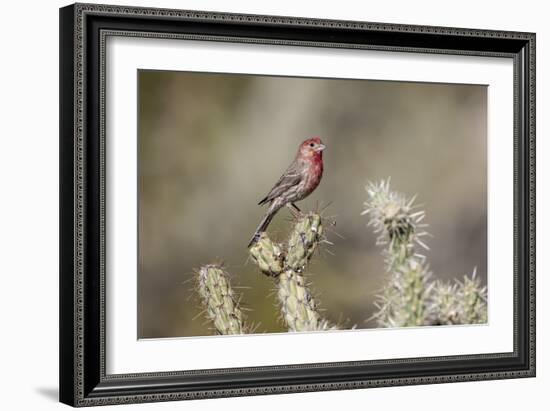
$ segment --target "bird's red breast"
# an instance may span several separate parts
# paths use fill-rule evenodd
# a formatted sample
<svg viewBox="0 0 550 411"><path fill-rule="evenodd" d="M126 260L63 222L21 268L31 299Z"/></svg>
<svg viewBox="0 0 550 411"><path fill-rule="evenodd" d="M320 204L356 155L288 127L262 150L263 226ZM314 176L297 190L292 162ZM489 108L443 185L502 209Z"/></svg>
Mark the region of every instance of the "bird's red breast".
<svg viewBox="0 0 550 411"><path fill-rule="evenodd" d="M308 193L312 192L320 183L323 173L323 152L325 146L319 137L314 137L303 142L300 146L297 156L297 160L303 162L305 172L304 191Z"/></svg>
<svg viewBox="0 0 550 411"><path fill-rule="evenodd" d="M310 168L310 172L308 174L308 178L306 182L306 191L311 192L318 186L321 180L323 173L323 167L322 154L319 158L315 158L311 160Z"/></svg>

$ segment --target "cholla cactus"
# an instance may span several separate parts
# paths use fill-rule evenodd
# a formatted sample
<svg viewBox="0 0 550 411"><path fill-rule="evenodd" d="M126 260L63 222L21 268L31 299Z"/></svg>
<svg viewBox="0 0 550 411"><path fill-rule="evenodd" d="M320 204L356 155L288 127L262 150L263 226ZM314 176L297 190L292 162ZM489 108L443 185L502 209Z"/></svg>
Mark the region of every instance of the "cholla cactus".
<svg viewBox="0 0 550 411"><path fill-rule="evenodd" d="M463 281L458 283L458 291L457 295L460 302L459 307L459 312L461 319L461 323L466 324L487 323L487 291L486 287L482 287L479 280L476 276L476 272L475 269L471 277L465 276Z"/></svg>
<svg viewBox="0 0 550 411"><path fill-rule="evenodd" d="M224 335L245 333L244 317L239 306L239 302L230 284L228 275L221 266L212 264L201 267L197 273L198 279L198 290L206 309L206 315L212 321L217 332Z"/></svg>
<svg viewBox="0 0 550 411"><path fill-rule="evenodd" d="M420 238L428 234L422 229L425 225L421 223L425 216L425 211L417 209L414 203L415 197L408 199L399 193L391 191L388 180L377 183L369 183L366 188L368 196L363 213L369 215L369 221L368 225L374 227L374 232L378 234L377 244L383 246L387 270L390 274L389 284L385 287L376 304L379 311L374 315L380 326L416 326L425 324L427 316L427 298L430 288L428 281L430 274L424 257L416 252L416 245L428 248Z"/></svg>
<svg viewBox="0 0 550 411"><path fill-rule="evenodd" d="M261 235L260 239L249 249L250 254L263 273L275 277L277 288L277 294L280 306L282 318L290 331L319 331L333 328L320 314L314 298L306 283L303 272L308 262L314 253L320 242L324 241L321 217L315 213L309 213L300 217L295 225L287 243L279 245L273 243L265 233Z"/></svg>
<svg viewBox="0 0 550 411"><path fill-rule="evenodd" d="M459 309L457 295L457 285L436 281L432 290L429 306L428 310L430 314L429 323L432 325L451 325L460 323Z"/></svg>
<svg viewBox="0 0 550 411"><path fill-rule="evenodd" d="M383 245L387 271L390 275L389 282L384 288L376 303L378 311L374 316L382 327L483 323L487 321L486 286L482 288L474 270L473 275L453 285L439 281L429 282L431 274L428 270L425 257L417 252L418 246L428 249L426 244L420 239L428 234L424 229L425 212L414 205L414 197L409 199L399 193L391 191L388 180L377 183L369 183L366 187L368 195L363 214L368 214L370 218L368 225L374 227L374 232L378 234L377 244Z"/></svg>
<svg viewBox="0 0 550 411"><path fill-rule="evenodd" d="M429 324L434 325L475 324L487 323L487 291L486 287L482 287L478 278L477 279L475 269L471 277L465 276L463 281L458 281L452 285L440 282L436 283L430 296L429 314Z"/></svg>
<svg viewBox="0 0 550 411"><path fill-rule="evenodd" d="M368 225L374 227L374 232L378 235L377 244L385 247L387 270L391 272L412 258L423 259L421 255L415 253L415 245L419 245L423 248L428 249L427 245L420 238L429 234L422 229L427 225L421 223L425 217L425 212L414 205L415 197L408 199L401 194L390 190L390 179L376 183L369 182L366 187L368 199L364 204L365 208L361 215L367 214L370 218Z"/></svg>

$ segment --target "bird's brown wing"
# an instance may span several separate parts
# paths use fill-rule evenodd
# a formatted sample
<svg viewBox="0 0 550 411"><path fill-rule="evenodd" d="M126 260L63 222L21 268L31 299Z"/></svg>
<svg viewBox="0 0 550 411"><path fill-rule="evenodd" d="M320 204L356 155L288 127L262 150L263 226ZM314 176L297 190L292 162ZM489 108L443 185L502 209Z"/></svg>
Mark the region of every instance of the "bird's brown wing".
<svg viewBox="0 0 550 411"><path fill-rule="evenodd" d="M257 205L262 205L270 202L274 199L280 196L286 192L294 186L298 185L302 179L302 175L300 172L299 167L296 161L290 165L271 190L266 197L261 200Z"/></svg>

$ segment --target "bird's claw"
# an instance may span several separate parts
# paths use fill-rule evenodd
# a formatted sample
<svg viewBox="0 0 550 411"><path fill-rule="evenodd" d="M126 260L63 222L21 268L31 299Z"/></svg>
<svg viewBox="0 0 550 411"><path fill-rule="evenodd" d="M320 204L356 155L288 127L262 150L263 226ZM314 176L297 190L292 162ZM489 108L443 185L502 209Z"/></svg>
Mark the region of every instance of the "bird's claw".
<svg viewBox="0 0 550 411"><path fill-rule="evenodd" d="M287 206L291 213L296 219L300 219L304 217L304 213L294 204L292 203L288 203Z"/></svg>

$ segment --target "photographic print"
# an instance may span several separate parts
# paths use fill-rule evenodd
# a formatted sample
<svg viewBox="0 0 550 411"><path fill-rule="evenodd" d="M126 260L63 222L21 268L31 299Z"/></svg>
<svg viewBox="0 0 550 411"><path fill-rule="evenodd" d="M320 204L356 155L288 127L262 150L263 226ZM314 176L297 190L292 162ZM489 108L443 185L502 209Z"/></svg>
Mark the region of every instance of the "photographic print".
<svg viewBox="0 0 550 411"><path fill-rule="evenodd" d="M476 325L487 323L487 85L292 77L216 73L138 70L138 339L236 334L326 331L397 327Z"/></svg>
<svg viewBox="0 0 550 411"><path fill-rule="evenodd" d="M60 402L75 406L102 405L535 377L535 33L354 21L85 4L75 4L60 8L60 237L59 352Z"/></svg>

